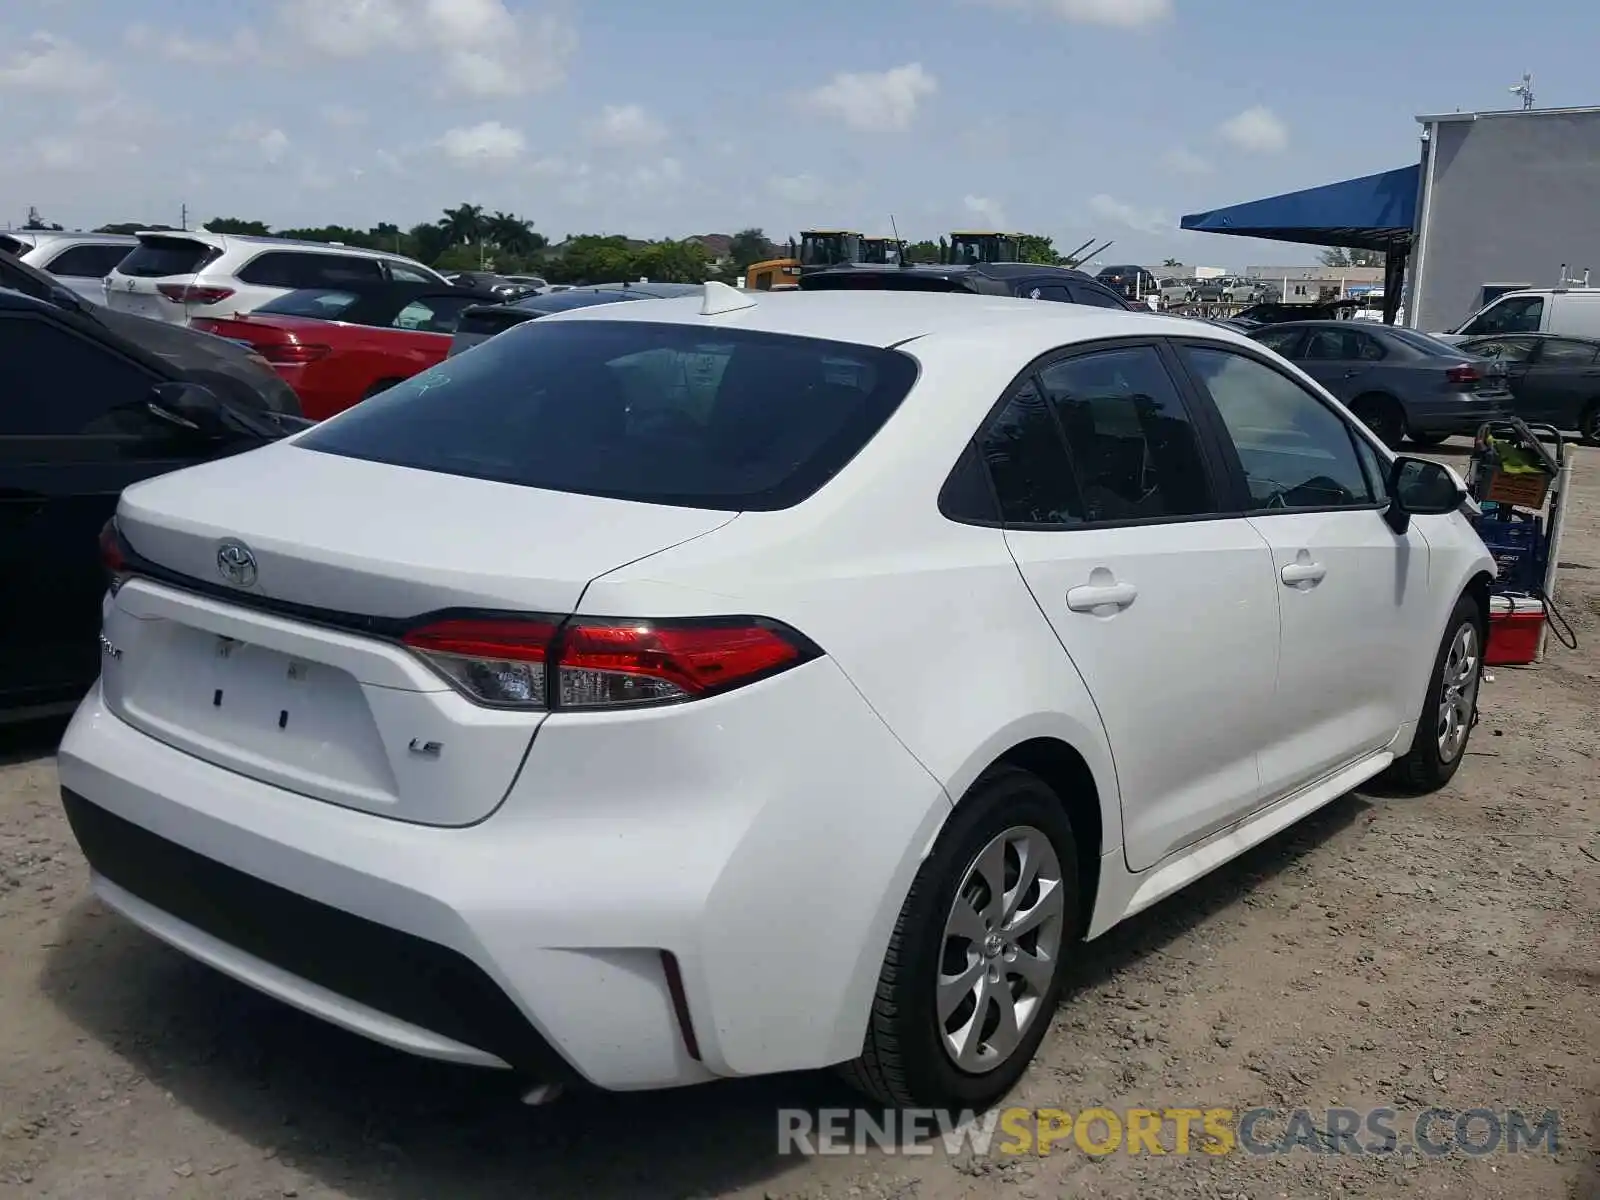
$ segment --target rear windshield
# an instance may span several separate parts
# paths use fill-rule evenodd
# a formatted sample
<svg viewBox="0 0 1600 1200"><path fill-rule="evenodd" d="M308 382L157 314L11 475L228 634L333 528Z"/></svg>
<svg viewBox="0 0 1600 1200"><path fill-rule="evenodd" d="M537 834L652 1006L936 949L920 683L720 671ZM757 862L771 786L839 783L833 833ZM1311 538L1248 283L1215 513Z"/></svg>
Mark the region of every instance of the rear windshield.
<svg viewBox="0 0 1600 1200"><path fill-rule="evenodd" d="M1459 348L1438 339L1430 335L1407 328L1395 326L1388 326L1387 331L1390 335L1427 354L1435 356L1444 356L1461 357L1462 352Z"/></svg>
<svg viewBox="0 0 1600 1200"><path fill-rule="evenodd" d="M580 291L569 291L553 294L528 297L514 301L510 306L541 315L596 305L632 301L638 297L616 293L607 293Z"/></svg>
<svg viewBox="0 0 1600 1200"><path fill-rule="evenodd" d="M399 384L322 424L296 443L302 448L388 464L552 490L671 505L732 511L785 509L812 495L867 444L906 396L918 376L915 361L897 351L776 334L632 321L530 321Z"/></svg>
<svg viewBox="0 0 1600 1200"><path fill-rule="evenodd" d="M152 278L192 274L221 253L205 243L183 238L152 237L140 239L139 243L115 268L125 276Z"/></svg>
<svg viewBox="0 0 1600 1200"><path fill-rule="evenodd" d="M332 320L337 318L351 308L361 297L355 292L326 289L302 289L285 294L255 309L257 313L319 318Z"/></svg>

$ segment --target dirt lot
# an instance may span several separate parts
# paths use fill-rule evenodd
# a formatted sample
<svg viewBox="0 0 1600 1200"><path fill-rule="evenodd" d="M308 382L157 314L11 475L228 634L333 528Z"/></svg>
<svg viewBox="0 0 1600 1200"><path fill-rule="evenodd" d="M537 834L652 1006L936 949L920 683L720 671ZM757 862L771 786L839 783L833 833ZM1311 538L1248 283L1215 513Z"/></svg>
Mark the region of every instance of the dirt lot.
<svg viewBox="0 0 1600 1200"><path fill-rule="evenodd" d="M1301 1149L1288 1156L1089 1157L1067 1144L1048 1157L892 1156L778 1157L775 1108L850 1106L853 1097L823 1076L784 1078L653 1097L571 1097L543 1110L518 1107L499 1078L410 1060L319 1025L186 961L99 908L86 894L83 866L59 812L49 747L59 728L8 733L0 774L0 1196L133 1200L155 1197L292 1197L373 1200L684 1197L1212 1197L1600 1197L1600 737L1600 451L1585 451L1565 552L1564 605L1582 641L1576 653L1556 647L1540 669L1494 670L1468 762L1449 791L1420 802L1353 794L1086 950L1052 1036L1013 1102L1030 1107L1364 1107L1560 1110L1559 1154L1329 1157Z"/></svg>

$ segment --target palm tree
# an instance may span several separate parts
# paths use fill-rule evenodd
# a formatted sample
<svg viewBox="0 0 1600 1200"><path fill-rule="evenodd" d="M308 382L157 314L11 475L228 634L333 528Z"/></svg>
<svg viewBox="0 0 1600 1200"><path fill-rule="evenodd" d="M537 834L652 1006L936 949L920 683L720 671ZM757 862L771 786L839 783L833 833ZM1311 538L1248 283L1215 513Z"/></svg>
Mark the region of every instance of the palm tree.
<svg viewBox="0 0 1600 1200"><path fill-rule="evenodd" d="M536 248L531 221L509 213L497 211L484 222L486 240L508 255L519 257L526 256Z"/></svg>
<svg viewBox="0 0 1600 1200"><path fill-rule="evenodd" d="M445 209L437 225L447 233L452 244L470 244L479 242L483 238L485 223L483 206L464 203L453 209Z"/></svg>

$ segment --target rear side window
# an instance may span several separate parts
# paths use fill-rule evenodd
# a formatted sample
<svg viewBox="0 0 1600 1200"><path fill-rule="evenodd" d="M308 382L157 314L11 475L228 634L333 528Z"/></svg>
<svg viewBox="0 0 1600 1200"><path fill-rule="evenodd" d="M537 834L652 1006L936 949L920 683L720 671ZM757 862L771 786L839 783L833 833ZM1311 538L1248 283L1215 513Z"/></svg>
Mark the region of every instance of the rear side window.
<svg viewBox="0 0 1600 1200"><path fill-rule="evenodd" d="M144 278L156 278L192 274L220 256L221 251L202 242L180 237L144 237L117 265L117 270L123 275Z"/></svg>
<svg viewBox="0 0 1600 1200"><path fill-rule="evenodd" d="M1056 420L1035 381L1030 378L1020 387L984 435L980 447L999 500L1001 520L1010 525L1064 524L1083 520L1069 459Z"/></svg>
<svg viewBox="0 0 1600 1200"><path fill-rule="evenodd" d="M898 351L776 334L641 322L531 321L395 386L318 427L295 443L302 448L424 470L580 494L729 511L782 509L799 503L820 488L870 441L915 385L916 362Z"/></svg>
<svg viewBox="0 0 1600 1200"><path fill-rule="evenodd" d="M353 306L360 297L356 292L328 289L306 289L293 291L278 297L254 310L258 313L329 319L336 319Z"/></svg>
<svg viewBox="0 0 1600 1200"><path fill-rule="evenodd" d="M251 285L302 289L335 289L353 284L375 284L383 281L383 270L376 259L310 252L270 251L258 256L238 271L240 281Z"/></svg>
<svg viewBox="0 0 1600 1200"><path fill-rule="evenodd" d="M1080 282L1074 285L1077 303L1084 305L1125 310L1127 306L1111 291L1094 285Z"/></svg>
<svg viewBox="0 0 1600 1200"><path fill-rule="evenodd" d="M86 244L69 248L51 260L45 269L55 275L63 277L99 279L104 277L128 255L131 247L115 244Z"/></svg>
<svg viewBox="0 0 1600 1200"><path fill-rule="evenodd" d="M1542 366L1588 366L1596 360L1596 347L1591 344L1563 339L1548 339L1543 344L1538 362Z"/></svg>

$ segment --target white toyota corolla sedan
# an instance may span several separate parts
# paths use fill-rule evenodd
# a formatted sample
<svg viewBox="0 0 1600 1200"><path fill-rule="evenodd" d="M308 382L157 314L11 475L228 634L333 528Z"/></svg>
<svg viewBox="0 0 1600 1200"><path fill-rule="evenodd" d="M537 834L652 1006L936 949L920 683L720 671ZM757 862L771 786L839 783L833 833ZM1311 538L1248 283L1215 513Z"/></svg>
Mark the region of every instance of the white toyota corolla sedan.
<svg viewBox="0 0 1600 1200"><path fill-rule="evenodd" d="M891 1104L981 1108L1011 1087L1042 1042L1075 948L1382 772L1419 791L1441 787L1460 766L1475 713L1493 563L1464 515L1470 503L1452 471L1394 456L1306 375L1243 336L1193 321L1021 300L899 293L741 294L712 283L703 296L578 310L520 326L286 442L130 487L107 531L103 676L70 725L58 758L65 807L101 900L160 939L284 1002L407 1052L516 1072L531 1083L642 1089L833 1065Z"/></svg>

